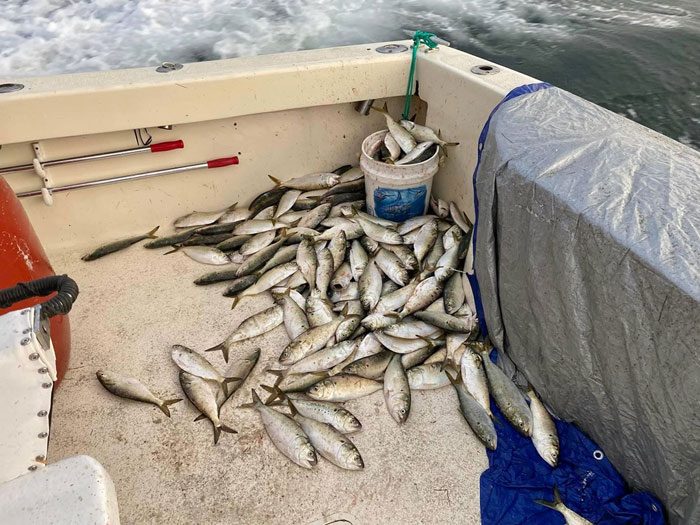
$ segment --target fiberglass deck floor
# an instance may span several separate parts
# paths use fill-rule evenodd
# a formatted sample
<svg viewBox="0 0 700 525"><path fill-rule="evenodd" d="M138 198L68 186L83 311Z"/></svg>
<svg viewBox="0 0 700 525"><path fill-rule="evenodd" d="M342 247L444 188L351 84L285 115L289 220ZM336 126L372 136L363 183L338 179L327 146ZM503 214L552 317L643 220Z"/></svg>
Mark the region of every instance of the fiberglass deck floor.
<svg viewBox="0 0 700 525"><path fill-rule="evenodd" d="M201 265L178 253L162 257L163 250L147 250L138 245L88 264L80 260L80 253L52 254L53 268L76 279L81 293L71 314L72 354L68 374L55 393L49 455L50 462L78 454L92 455L105 466L116 486L122 523L220 523L319 524L337 520L354 524L387 523L479 523L479 475L487 466L485 451L460 415L454 389L414 392L409 420L400 427L389 417L381 392L345 404L363 423L363 430L351 436L366 462L364 472L344 471L322 459L313 471L298 467L282 456L268 439L256 411L236 407L250 400L250 388L275 379L263 370L273 364L288 340L283 325L263 336L240 343L240 348L262 347L262 356L250 377L222 409L221 419L240 432L235 435L223 433L216 447L209 421L192 422L198 412L186 400L171 407L172 419L168 419L156 407L118 398L105 391L94 375L100 367L137 377L163 397L182 397L175 366L170 359L170 347L177 342L201 351L219 342L247 316L272 304L271 298L245 301L232 313L230 300L220 295L226 283L198 288L191 281L216 267ZM224 368L220 353L208 355L213 363Z"/></svg>

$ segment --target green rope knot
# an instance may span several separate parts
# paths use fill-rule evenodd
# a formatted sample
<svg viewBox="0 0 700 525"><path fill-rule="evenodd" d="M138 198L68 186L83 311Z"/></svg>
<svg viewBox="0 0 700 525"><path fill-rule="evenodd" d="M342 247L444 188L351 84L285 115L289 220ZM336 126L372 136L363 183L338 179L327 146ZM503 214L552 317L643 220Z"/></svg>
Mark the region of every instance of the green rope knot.
<svg viewBox="0 0 700 525"><path fill-rule="evenodd" d="M424 31L415 31L413 35L412 57L406 94L403 114L402 117L405 121L409 119L412 90L414 80L417 54L418 49L422 43L430 49L435 49L441 41L435 34Z"/></svg>

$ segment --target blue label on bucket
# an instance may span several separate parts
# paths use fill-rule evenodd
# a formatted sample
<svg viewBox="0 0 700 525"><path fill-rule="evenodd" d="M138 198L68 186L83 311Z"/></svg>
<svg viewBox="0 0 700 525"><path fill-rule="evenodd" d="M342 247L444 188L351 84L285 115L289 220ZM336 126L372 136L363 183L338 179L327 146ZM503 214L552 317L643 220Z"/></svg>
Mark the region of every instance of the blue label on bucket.
<svg viewBox="0 0 700 525"><path fill-rule="evenodd" d="M416 216L423 215L425 208L427 190L425 184L417 187L400 189L385 188L379 187L374 190L374 211L377 216L385 219L400 222Z"/></svg>

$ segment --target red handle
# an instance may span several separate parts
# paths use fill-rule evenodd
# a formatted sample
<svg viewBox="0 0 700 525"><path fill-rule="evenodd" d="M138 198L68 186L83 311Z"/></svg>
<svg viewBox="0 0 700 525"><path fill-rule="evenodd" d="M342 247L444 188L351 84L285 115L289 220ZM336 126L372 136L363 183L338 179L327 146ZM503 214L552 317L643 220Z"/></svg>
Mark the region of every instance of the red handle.
<svg viewBox="0 0 700 525"><path fill-rule="evenodd" d="M239 160L237 156L222 158L211 160L207 162L207 168L215 168L222 167L239 164Z"/></svg>
<svg viewBox="0 0 700 525"><path fill-rule="evenodd" d="M171 141L153 144L150 145L151 152L159 152L172 150L176 149L180 149L184 148L184 142L181 140L177 140L175 141Z"/></svg>

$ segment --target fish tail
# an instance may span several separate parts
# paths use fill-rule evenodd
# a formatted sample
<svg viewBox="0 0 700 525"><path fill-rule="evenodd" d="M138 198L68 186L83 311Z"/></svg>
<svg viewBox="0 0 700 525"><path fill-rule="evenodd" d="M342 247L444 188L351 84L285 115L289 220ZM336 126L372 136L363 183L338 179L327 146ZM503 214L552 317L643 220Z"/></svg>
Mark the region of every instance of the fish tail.
<svg viewBox="0 0 700 525"><path fill-rule="evenodd" d="M205 352L217 351L221 351L223 355L225 362L229 363L228 362L229 356L229 351L228 347L224 342L221 343L216 345L212 347L205 350Z"/></svg>
<svg viewBox="0 0 700 525"><path fill-rule="evenodd" d="M553 488L554 496L554 500L550 501L539 499L534 500L535 503L542 505L551 509L558 510L558 506L562 504L562 500L559 492L555 484Z"/></svg>
<svg viewBox="0 0 700 525"><path fill-rule="evenodd" d="M229 384L235 381L241 381L241 378L237 377L225 377L222 382L221 385L224 395L228 397L230 394L228 387L229 387Z"/></svg>
<svg viewBox="0 0 700 525"><path fill-rule="evenodd" d="M214 440L214 441L215 446L218 442L220 437L221 430L220 426L214 425L213 424Z"/></svg>
<svg viewBox="0 0 700 525"><path fill-rule="evenodd" d="M203 413L201 413L192 421L195 422L200 421L207 418L206 417Z"/></svg>
<svg viewBox="0 0 700 525"><path fill-rule="evenodd" d="M271 175L268 175L268 177L272 180L275 185L276 186L278 187L282 185L282 181Z"/></svg>
<svg viewBox="0 0 700 525"><path fill-rule="evenodd" d="M157 226L150 231L145 235L149 238L154 239L158 237L155 234L156 232L159 228L159 226Z"/></svg>
<svg viewBox="0 0 700 525"><path fill-rule="evenodd" d="M461 143L457 142L444 142L442 145L442 146L449 147L457 146ZM447 156L447 154L445 151L445 155Z"/></svg>
<svg viewBox="0 0 700 525"><path fill-rule="evenodd" d="M177 252L178 251L181 249L182 245L177 244L173 244L172 247L172 249L164 253L163 255L165 255Z"/></svg>
<svg viewBox="0 0 700 525"><path fill-rule="evenodd" d="M231 310L234 310L237 305L240 301L240 297L239 296L235 296L233 299L232 305L231 306Z"/></svg>
<svg viewBox="0 0 700 525"><path fill-rule="evenodd" d="M434 340L430 338L424 336L418 335L418 338L422 339L425 342L432 348L436 347L438 343L436 341L438 340Z"/></svg>
<svg viewBox="0 0 700 525"><path fill-rule="evenodd" d="M231 211L235 209L238 204L238 202L233 203L233 204L226 208L226 211Z"/></svg>
<svg viewBox="0 0 700 525"><path fill-rule="evenodd" d="M170 411L168 407L168 406L176 403L182 401L182 399L180 398L176 398L172 399L166 400L160 405L157 405L160 409L167 417L171 417Z"/></svg>
<svg viewBox="0 0 700 525"><path fill-rule="evenodd" d="M253 406L257 404L262 404L262 402L255 389L251 389L252 401Z"/></svg>
<svg viewBox="0 0 700 525"><path fill-rule="evenodd" d="M225 432L227 433L235 434L239 433L235 430L222 423L221 422L220 429L220 430Z"/></svg>
<svg viewBox="0 0 700 525"><path fill-rule="evenodd" d="M297 415L298 415L298 411L292 402L292 400L288 397L286 397L286 401L291 413L292 418L293 417Z"/></svg>

